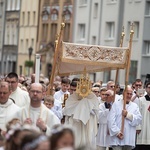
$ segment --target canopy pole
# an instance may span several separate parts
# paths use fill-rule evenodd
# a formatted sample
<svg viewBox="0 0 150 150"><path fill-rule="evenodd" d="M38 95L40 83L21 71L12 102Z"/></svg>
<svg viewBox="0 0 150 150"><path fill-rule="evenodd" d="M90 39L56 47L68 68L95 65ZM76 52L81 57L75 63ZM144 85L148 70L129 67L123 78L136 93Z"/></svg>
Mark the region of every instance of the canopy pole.
<svg viewBox="0 0 150 150"><path fill-rule="evenodd" d="M131 24L130 37L129 44L128 48L129 46L128 57L125 73L125 90L123 96L124 103L123 104L123 109L126 109L126 101L127 89L129 77L130 65L131 51L132 46L133 34L134 34L133 27L133 23ZM121 130L122 134L124 130L124 122L125 118L126 117L122 116L122 123Z"/></svg>
<svg viewBox="0 0 150 150"><path fill-rule="evenodd" d="M53 91L53 86L54 78L56 71L56 66L58 59L58 53L60 46L62 36L63 28L65 27L65 23L61 23L61 27L59 35L58 34L55 42L55 49L53 62L52 67L52 72L50 78L50 83L48 87L47 95L52 95Z"/></svg>
<svg viewBox="0 0 150 150"><path fill-rule="evenodd" d="M118 80L119 71L118 67L116 71L115 84L114 92L113 99L113 103L115 100L115 96L117 87L116 87ZM124 29L124 25L122 28L121 38L120 43L120 47L123 47L124 35L125 37Z"/></svg>

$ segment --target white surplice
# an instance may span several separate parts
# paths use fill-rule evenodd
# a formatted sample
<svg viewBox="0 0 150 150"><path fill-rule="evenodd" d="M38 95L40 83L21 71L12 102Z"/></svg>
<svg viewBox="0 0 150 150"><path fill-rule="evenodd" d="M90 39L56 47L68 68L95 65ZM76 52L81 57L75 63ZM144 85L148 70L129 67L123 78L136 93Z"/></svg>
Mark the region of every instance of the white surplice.
<svg viewBox="0 0 150 150"><path fill-rule="evenodd" d="M66 102L65 108L64 108L65 124L71 124L74 129L75 133L75 137L76 147L79 147L85 145L91 145L94 147L96 147L96 140L97 128L98 116L99 104L96 95L92 93L88 95L88 96L84 98L79 100L79 98L78 94L74 93L68 98L68 99Z"/></svg>
<svg viewBox="0 0 150 150"><path fill-rule="evenodd" d="M96 145L100 146L101 147L108 147L109 145L109 138L108 131L107 118L109 111L110 110L105 107L105 103L101 103L99 107L99 126L97 135L96 140Z"/></svg>
<svg viewBox="0 0 150 150"><path fill-rule="evenodd" d="M114 102L110 111L108 115L108 125L110 136L110 140L109 144L112 146L123 146L125 145L134 147L135 145L136 127L137 126L141 123L142 117L140 112L139 109L138 105L132 102L129 102L129 104L126 104L126 109L128 113L127 117L125 118L124 125L124 129L123 133L124 137L121 141L118 137L117 139L117 134L120 132L121 128L122 118L123 100L119 100L121 101L116 101ZM128 120L127 118L128 116Z"/></svg>
<svg viewBox="0 0 150 150"><path fill-rule="evenodd" d="M12 100L8 99L8 101L4 104L0 104L0 128L5 131L6 131L6 124L13 119L15 118L13 117L15 113L16 113L21 109L19 107L12 102Z"/></svg>
<svg viewBox="0 0 150 150"><path fill-rule="evenodd" d="M27 105L20 110L20 112L19 112L14 116L21 120L22 123L24 123L24 122L27 118L31 118L32 122L32 125L36 127L36 123L38 118L41 118L44 122L46 124L47 128L46 134L49 135L50 135L51 128L55 125L58 124L60 124L60 121L56 115L43 104L41 102L41 106L37 108L34 108L29 105Z"/></svg>
<svg viewBox="0 0 150 150"><path fill-rule="evenodd" d="M140 134L137 135L137 145L143 145L141 144L150 145L150 101L148 101L145 99L145 95L144 97L141 97L139 101L139 105L140 111L142 115L142 117L143 117L141 126L137 126L139 127L136 129L141 130Z"/></svg>
<svg viewBox="0 0 150 150"><path fill-rule="evenodd" d="M23 90L18 87L17 88L14 92L11 93L9 97L13 99L14 100L16 105L20 107L24 107L24 106L29 104L30 102L30 100L28 92L27 92Z"/></svg>

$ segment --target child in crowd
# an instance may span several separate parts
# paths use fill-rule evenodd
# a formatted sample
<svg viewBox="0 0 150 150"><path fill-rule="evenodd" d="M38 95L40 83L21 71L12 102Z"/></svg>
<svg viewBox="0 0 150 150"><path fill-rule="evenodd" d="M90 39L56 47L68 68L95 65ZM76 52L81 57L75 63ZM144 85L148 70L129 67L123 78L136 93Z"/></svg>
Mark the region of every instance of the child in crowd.
<svg viewBox="0 0 150 150"><path fill-rule="evenodd" d="M61 110L59 109L59 111L55 109L54 109L53 105L54 107L54 101L55 101L55 105L56 103L55 107L59 104L60 105L59 108L61 108L62 107L61 104L61 103L56 104L57 102L58 101L53 99L55 98L52 97L54 96L49 95L45 96L44 101L44 103L43 104L52 111L53 111L56 116L61 120L62 118L62 109Z"/></svg>
<svg viewBox="0 0 150 150"><path fill-rule="evenodd" d="M52 132L51 135L50 140L51 150L57 150L63 148L61 149L65 149L74 150L74 144L75 144L74 142L75 138L74 140L74 135L73 130L69 127L62 125L58 125L54 127L51 132Z"/></svg>

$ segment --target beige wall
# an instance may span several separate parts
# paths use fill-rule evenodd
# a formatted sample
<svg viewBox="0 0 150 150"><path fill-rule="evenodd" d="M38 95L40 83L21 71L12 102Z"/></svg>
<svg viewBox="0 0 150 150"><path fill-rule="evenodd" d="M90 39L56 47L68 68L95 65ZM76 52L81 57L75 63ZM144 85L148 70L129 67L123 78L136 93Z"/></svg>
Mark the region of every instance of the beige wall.
<svg viewBox="0 0 150 150"><path fill-rule="evenodd" d="M33 49L31 60L34 60L35 58L36 49L37 33L38 21L39 5L39 1L37 0L22 0L20 15L20 26L19 41L18 58L17 73L19 73L19 68L20 64L22 66L23 74L27 75L27 72L25 71L24 64L26 60L29 60L28 52L28 48L30 47L34 48Z"/></svg>

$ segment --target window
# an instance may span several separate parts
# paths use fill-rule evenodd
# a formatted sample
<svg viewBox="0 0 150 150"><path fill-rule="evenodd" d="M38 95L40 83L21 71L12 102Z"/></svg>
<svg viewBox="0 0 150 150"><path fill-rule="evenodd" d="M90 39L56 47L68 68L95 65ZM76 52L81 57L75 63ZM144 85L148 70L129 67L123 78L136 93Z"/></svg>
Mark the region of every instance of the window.
<svg viewBox="0 0 150 150"><path fill-rule="evenodd" d="M134 35L135 39L138 39L139 37L139 22L134 22Z"/></svg>
<svg viewBox="0 0 150 150"><path fill-rule="evenodd" d="M32 37L31 42L31 47L34 47L34 39Z"/></svg>
<svg viewBox="0 0 150 150"><path fill-rule="evenodd" d="M20 0L16 0L16 10L19 10L20 8Z"/></svg>
<svg viewBox="0 0 150 150"><path fill-rule="evenodd" d="M11 0L7 0L7 10L10 10L11 8Z"/></svg>
<svg viewBox="0 0 150 150"><path fill-rule="evenodd" d="M27 17L28 20L27 25L30 25L30 12L28 12L28 19Z"/></svg>
<svg viewBox="0 0 150 150"><path fill-rule="evenodd" d="M84 40L85 38L85 24L79 24L78 27L78 34L79 40Z"/></svg>
<svg viewBox="0 0 150 150"><path fill-rule="evenodd" d="M25 17L25 12L22 12L22 25L24 25Z"/></svg>
<svg viewBox="0 0 150 150"><path fill-rule="evenodd" d="M129 83L133 83L135 80L137 76L137 71L138 67L137 69L138 61L135 61L131 60L131 63L129 75Z"/></svg>
<svg viewBox="0 0 150 150"><path fill-rule="evenodd" d="M70 23L66 23L65 25L63 37L65 42L69 42L70 36L69 37L70 33Z"/></svg>
<svg viewBox="0 0 150 150"><path fill-rule="evenodd" d="M98 3L94 3L94 8L93 17L96 18L98 17Z"/></svg>
<svg viewBox="0 0 150 150"><path fill-rule="evenodd" d="M54 42L56 38L57 30L57 24L56 23L52 23L51 26L51 42Z"/></svg>
<svg viewBox="0 0 150 150"><path fill-rule="evenodd" d="M111 71L104 71L103 76L103 82L106 83L110 80L111 75Z"/></svg>
<svg viewBox="0 0 150 150"><path fill-rule="evenodd" d="M16 0L11 0L12 4L11 10L15 10L16 6L15 7Z"/></svg>
<svg viewBox="0 0 150 150"><path fill-rule="evenodd" d="M150 1L146 1L146 4L145 15L150 16Z"/></svg>
<svg viewBox="0 0 150 150"><path fill-rule="evenodd" d="M33 11L33 25L37 24L36 23L36 13L37 12Z"/></svg>
<svg viewBox="0 0 150 150"><path fill-rule="evenodd" d="M141 52L145 55L150 55L150 41L144 41L144 45L143 52Z"/></svg>
<svg viewBox="0 0 150 150"><path fill-rule="evenodd" d="M109 39L113 39L114 37L114 30L115 26L114 28L114 22L107 22L106 25L106 35L107 37L105 38Z"/></svg>
<svg viewBox="0 0 150 150"><path fill-rule="evenodd" d="M28 41L28 39L26 39L26 50L24 51L28 51L29 46Z"/></svg>
<svg viewBox="0 0 150 150"><path fill-rule="evenodd" d="M136 38L136 41L139 37L139 22L135 22L137 21L133 22L133 27L134 33L133 37L135 41ZM132 23L130 22L128 22L128 33L130 33ZM128 34L128 39L130 35L131 34Z"/></svg>
<svg viewBox="0 0 150 150"><path fill-rule="evenodd" d="M51 20L54 21L58 19L58 12L55 8L55 10L53 10L51 16Z"/></svg>
<svg viewBox="0 0 150 150"><path fill-rule="evenodd" d="M49 16L48 12L46 11L48 10L44 10L42 13L42 19L43 21L47 21Z"/></svg>
<svg viewBox="0 0 150 150"><path fill-rule="evenodd" d="M24 51L23 40L24 39L21 39L20 50L21 51L23 52Z"/></svg>
<svg viewBox="0 0 150 150"><path fill-rule="evenodd" d="M96 43L96 36L92 36L92 44L95 45Z"/></svg>
<svg viewBox="0 0 150 150"><path fill-rule="evenodd" d="M79 3L80 1L80 6L85 5L87 4L87 0L80 0Z"/></svg>
<svg viewBox="0 0 150 150"><path fill-rule="evenodd" d="M47 41L48 29L48 24L43 24L43 29L42 27L43 33L42 32L43 37L43 41L46 42Z"/></svg>

